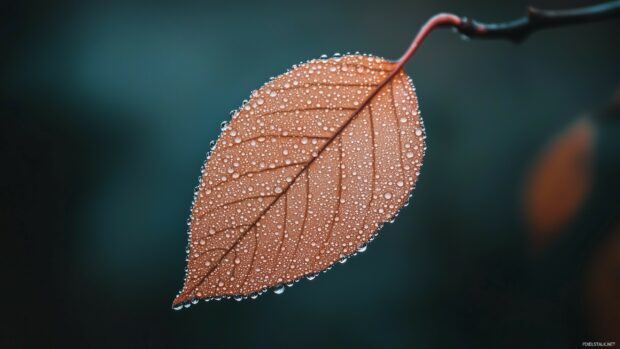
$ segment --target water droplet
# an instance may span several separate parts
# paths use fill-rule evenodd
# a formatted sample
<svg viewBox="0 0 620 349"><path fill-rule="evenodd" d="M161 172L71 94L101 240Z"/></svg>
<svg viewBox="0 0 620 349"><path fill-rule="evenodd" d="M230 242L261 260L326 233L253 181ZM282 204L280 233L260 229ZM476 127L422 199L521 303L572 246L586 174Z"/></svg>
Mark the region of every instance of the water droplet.
<svg viewBox="0 0 620 349"><path fill-rule="evenodd" d="M280 295L278 294L282 294L285 290L285 286L283 285L278 285L277 287L276 285L273 291L274 293Z"/></svg>
<svg viewBox="0 0 620 349"><path fill-rule="evenodd" d="M283 192L283 189L280 187L276 187L274 190L274 192L279 194Z"/></svg>
<svg viewBox="0 0 620 349"><path fill-rule="evenodd" d="M384 198L389 200L390 199L392 198L392 194L388 192L384 193Z"/></svg>

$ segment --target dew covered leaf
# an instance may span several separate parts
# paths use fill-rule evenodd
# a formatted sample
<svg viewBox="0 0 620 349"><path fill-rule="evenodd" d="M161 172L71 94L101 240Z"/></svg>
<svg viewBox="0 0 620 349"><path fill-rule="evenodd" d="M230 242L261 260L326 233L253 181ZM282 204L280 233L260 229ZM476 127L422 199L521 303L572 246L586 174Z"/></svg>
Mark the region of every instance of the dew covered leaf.
<svg viewBox="0 0 620 349"><path fill-rule="evenodd" d="M380 58L357 54L306 62L273 79L252 94L250 99L234 115L221 134L205 164L191 212L186 276L183 288L173 302L174 306L187 305L199 299L250 296L272 287L278 293L287 284L322 271L366 246L384 222L392 220L407 201L417 179L425 150L423 125L418 110L417 98L410 80L403 70L395 71L396 63Z"/></svg>

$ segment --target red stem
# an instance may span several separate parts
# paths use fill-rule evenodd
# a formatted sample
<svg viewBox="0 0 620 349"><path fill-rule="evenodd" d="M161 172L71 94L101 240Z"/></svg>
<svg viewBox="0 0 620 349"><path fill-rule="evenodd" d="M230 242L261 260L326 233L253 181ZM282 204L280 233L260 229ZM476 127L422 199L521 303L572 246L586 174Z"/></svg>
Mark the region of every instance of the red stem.
<svg viewBox="0 0 620 349"><path fill-rule="evenodd" d="M459 27L461 24L461 18L455 15L446 13L440 13L429 19L422 27L412 42L410 46L400 59L398 59L395 71L400 70L405 63L409 60L432 30L436 28L447 26Z"/></svg>

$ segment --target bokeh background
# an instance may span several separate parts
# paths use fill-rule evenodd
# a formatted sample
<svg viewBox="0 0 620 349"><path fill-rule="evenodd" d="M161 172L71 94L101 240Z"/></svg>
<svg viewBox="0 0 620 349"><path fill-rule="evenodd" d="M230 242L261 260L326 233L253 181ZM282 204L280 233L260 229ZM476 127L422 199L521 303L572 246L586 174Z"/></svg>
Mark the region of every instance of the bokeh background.
<svg viewBox="0 0 620 349"><path fill-rule="evenodd" d="M425 20L437 12L448 11L485 21L507 20L523 14L527 1L396 0L266 1L107 1L96 3L81 1L3 1L0 7L0 219L2 242L2 347L375 348L468 348L579 347L584 340L603 340L589 322L582 295L587 263L617 213L618 196L609 194L614 181L593 180L597 199L580 212L570 228L577 232L534 257L523 218L522 195L527 168L545 144L582 113L602 110L620 84L620 20L540 31L519 46L505 41L465 40L448 30L436 30L406 67L415 84L427 130L428 152L412 201L393 224L386 226L367 251L312 281L302 281L281 295L267 294L255 300L209 302L181 311L171 311L171 301L181 286L184 273L187 220L193 191L210 142L218 136L221 123L253 90L296 63L328 53L358 51L397 59ZM530 4L554 9L584 5L594 2L538 0ZM619 166L607 165L606 176Z"/></svg>

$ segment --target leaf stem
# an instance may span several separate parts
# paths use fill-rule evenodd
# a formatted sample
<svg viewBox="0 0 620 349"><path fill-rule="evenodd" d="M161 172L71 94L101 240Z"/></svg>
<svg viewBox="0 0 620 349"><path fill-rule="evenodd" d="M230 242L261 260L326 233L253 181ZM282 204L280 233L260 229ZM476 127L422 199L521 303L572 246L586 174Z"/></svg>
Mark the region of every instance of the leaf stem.
<svg viewBox="0 0 620 349"><path fill-rule="evenodd" d="M523 41L532 33L540 29L597 21L612 18L620 18L620 0L616 0L594 5L572 9L558 10L544 10L529 6L526 15L511 21L496 23L485 23L448 13L442 13L434 16L425 23L403 56L397 61L398 65L396 70L400 69L411 57L423 41L433 29L441 27L453 27L456 31L469 38L494 39L506 39L517 43Z"/></svg>

